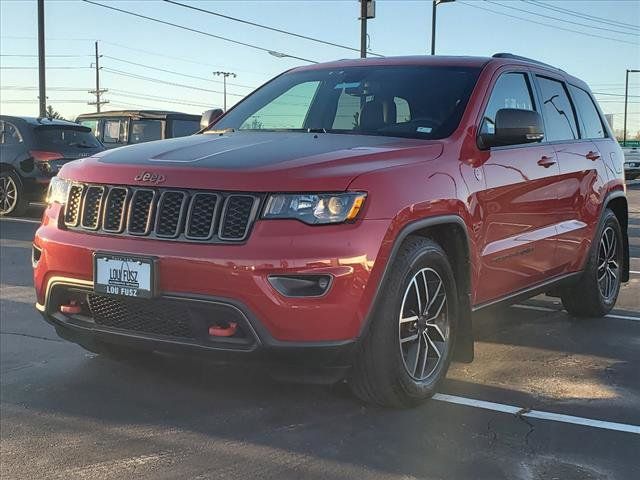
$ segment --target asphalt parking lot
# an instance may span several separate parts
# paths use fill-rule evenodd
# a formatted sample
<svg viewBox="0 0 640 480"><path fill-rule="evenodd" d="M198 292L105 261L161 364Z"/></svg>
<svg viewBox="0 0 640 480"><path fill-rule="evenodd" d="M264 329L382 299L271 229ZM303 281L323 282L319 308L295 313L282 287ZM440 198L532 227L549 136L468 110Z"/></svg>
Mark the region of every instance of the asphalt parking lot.
<svg viewBox="0 0 640 480"><path fill-rule="evenodd" d="M608 318L578 321L570 319L551 298L539 297L519 306L478 314L474 320L477 342L475 362L471 364L454 364L437 398L413 410L397 411L361 406L343 385L328 387L278 384L260 370L206 365L164 357L147 357L136 363L119 363L87 353L75 345L60 340L34 309L29 246L37 223L36 219L0 220L0 477L4 479L218 478L533 479L640 479L640 297L640 184L630 185L632 280L624 288L616 309Z"/></svg>

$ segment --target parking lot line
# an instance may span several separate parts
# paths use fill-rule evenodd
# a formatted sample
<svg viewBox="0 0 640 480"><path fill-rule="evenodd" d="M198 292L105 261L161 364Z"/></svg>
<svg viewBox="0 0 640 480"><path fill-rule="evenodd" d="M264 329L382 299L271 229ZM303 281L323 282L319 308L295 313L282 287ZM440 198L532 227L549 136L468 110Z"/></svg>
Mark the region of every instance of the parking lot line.
<svg viewBox="0 0 640 480"><path fill-rule="evenodd" d="M580 417L537 410L532 410L515 406L458 396L438 393L433 396L434 400L460 405L484 409L518 416L578 425L629 433L640 435L640 426L638 425L611 422Z"/></svg>
<svg viewBox="0 0 640 480"><path fill-rule="evenodd" d="M33 219L17 218L2 218L0 221L4 222L6 221L10 222L29 223L36 224L40 224L41 222L42 221Z"/></svg>
<svg viewBox="0 0 640 480"><path fill-rule="evenodd" d="M564 310L559 309L555 309L547 307L538 306L521 304L516 304L511 306L512 307L537 311L546 312L560 312ZM607 318L621 319L624 320L636 321L640 322L640 316L634 316L615 314L608 314L604 316Z"/></svg>
<svg viewBox="0 0 640 480"><path fill-rule="evenodd" d="M633 274L640 274L640 271L629 270L631 271L628 273Z"/></svg>

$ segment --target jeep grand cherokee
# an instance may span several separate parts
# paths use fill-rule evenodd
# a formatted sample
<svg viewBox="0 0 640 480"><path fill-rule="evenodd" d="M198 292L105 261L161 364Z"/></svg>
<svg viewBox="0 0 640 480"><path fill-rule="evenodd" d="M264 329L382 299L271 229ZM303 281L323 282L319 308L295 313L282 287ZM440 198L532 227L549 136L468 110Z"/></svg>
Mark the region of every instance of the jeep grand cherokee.
<svg viewBox="0 0 640 480"><path fill-rule="evenodd" d="M367 402L395 406L409 406L433 395L454 357L469 362L473 356L471 312L499 303L507 303L544 292L559 296L568 312L575 317L601 317L614 307L621 283L628 279L627 209L622 153L586 84L557 68L506 53L489 58L417 57L346 60L292 69L255 91L198 135L138 145L105 152L65 165L50 186L48 205L32 248L38 308L61 336L96 352L113 354L136 350L198 354L233 361L253 359L277 369L283 365L304 377L321 372L325 381L347 378L355 394Z"/></svg>

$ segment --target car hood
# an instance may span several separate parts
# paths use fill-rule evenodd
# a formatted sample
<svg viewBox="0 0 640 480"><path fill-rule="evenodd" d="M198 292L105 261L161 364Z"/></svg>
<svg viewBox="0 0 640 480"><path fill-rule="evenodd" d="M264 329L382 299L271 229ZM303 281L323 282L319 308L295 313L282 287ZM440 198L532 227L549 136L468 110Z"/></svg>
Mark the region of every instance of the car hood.
<svg viewBox="0 0 640 480"><path fill-rule="evenodd" d="M116 184L143 184L167 187L246 191L344 191L357 176L374 170L434 159L442 153L442 145L437 142L376 136L296 132L238 132L226 134L204 134L128 146L102 152L92 157L66 164L60 173L62 177L85 182Z"/></svg>

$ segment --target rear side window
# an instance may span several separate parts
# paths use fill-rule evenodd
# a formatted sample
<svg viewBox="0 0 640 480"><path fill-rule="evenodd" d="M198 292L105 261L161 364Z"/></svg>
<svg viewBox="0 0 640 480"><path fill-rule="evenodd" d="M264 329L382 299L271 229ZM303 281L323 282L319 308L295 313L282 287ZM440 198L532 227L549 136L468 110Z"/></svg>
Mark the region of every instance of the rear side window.
<svg viewBox="0 0 640 480"><path fill-rule="evenodd" d="M491 134L495 133L495 118L498 110L507 108L512 109L535 110L532 93L528 78L525 73L503 73L497 80L486 108L483 122L481 128L481 133L487 134Z"/></svg>
<svg viewBox="0 0 640 480"><path fill-rule="evenodd" d="M123 119L104 119L102 142L111 144L115 143L126 143L127 137L127 127L128 122Z"/></svg>
<svg viewBox="0 0 640 480"><path fill-rule="evenodd" d="M162 121L158 120L144 119L132 120L131 124L130 143L142 143L162 139Z"/></svg>
<svg viewBox="0 0 640 480"><path fill-rule="evenodd" d="M591 97L588 93L580 88L571 85L569 88L574 99L581 123L581 137L593 139L606 138L606 133L601 118Z"/></svg>
<svg viewBox="0 0 640 480"><path fill-rule="evenodd" d="M200 120L171 120L171 136L175 138L176 137L181 137L191 135L195 133L200 130Z"/></svg>
<svg viewBox="0 0 640 480"><path fill-rule="evenodd" d="M578 130L576 122L576 116L565 86L562 82L544 77L537 77L542 96L542 112L545 124L545 141L565 141L578 139Z"/></svg>
<svg viewBox="0 0 640 480"><path fill-rule="evenodd" d="M80 128L48 127L39 127L35 129L35 138L38 148L45 149L53 149L82 148L92 148L101 147L100 143L89 129Z"/></svg>
<svg viewBox="0 0 640 480"><path fill-rule="evenodd" d="M12 145L22 143L23 141L22 137L17 127L14 125L12 123L0 120L0 144L5 145Z"/></svg>

